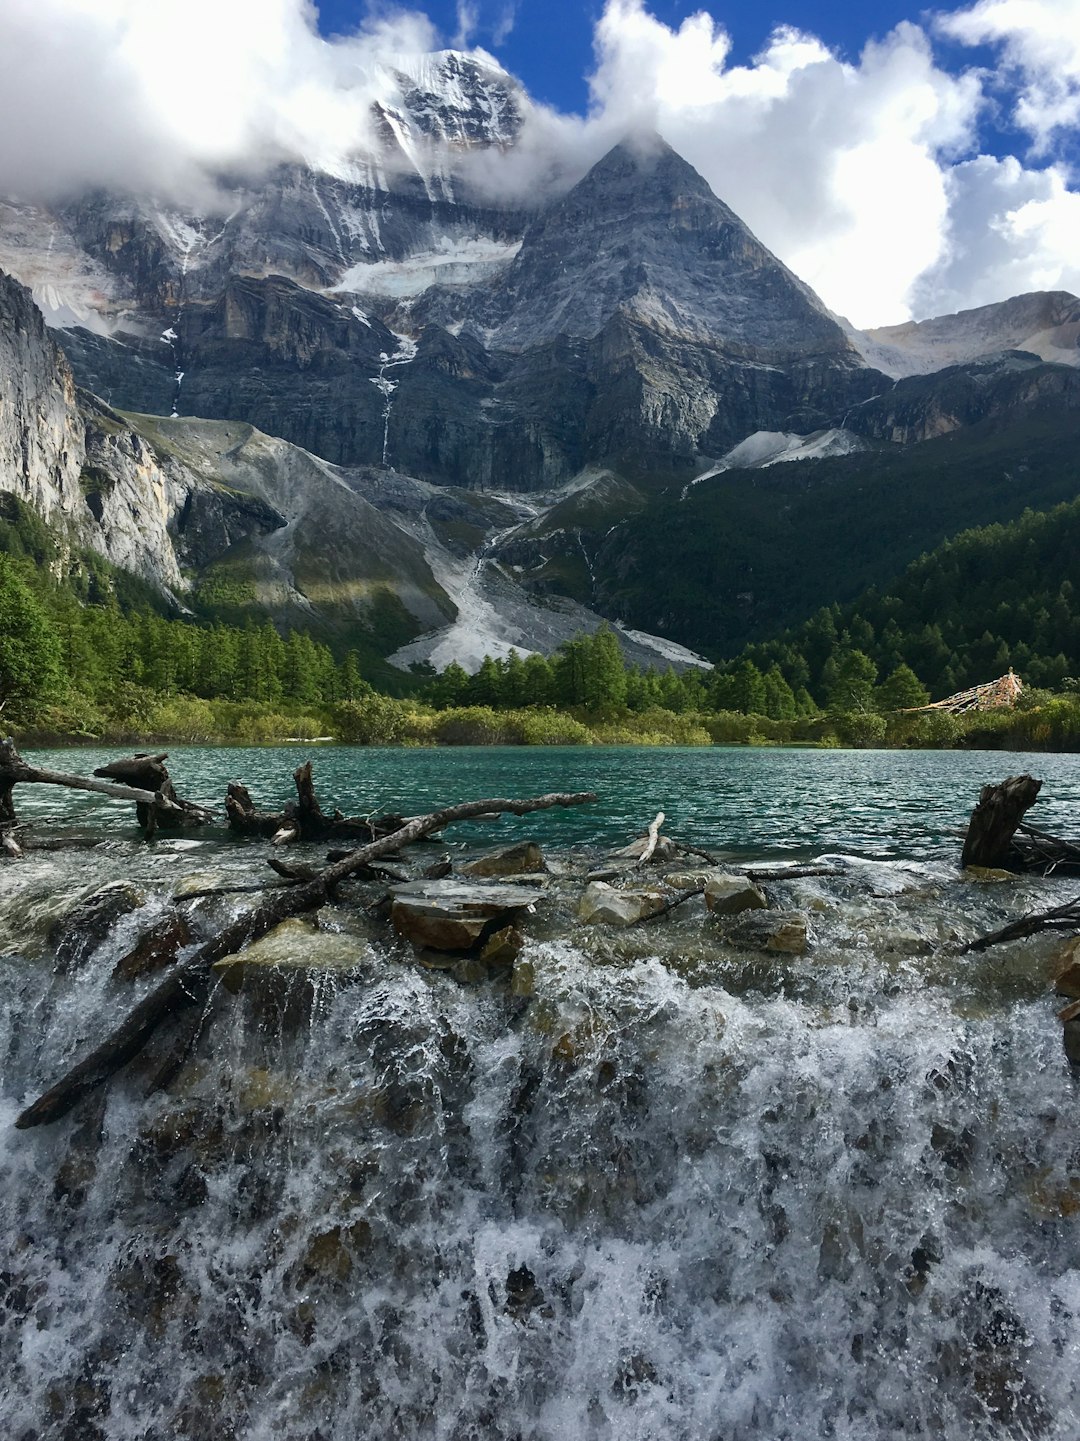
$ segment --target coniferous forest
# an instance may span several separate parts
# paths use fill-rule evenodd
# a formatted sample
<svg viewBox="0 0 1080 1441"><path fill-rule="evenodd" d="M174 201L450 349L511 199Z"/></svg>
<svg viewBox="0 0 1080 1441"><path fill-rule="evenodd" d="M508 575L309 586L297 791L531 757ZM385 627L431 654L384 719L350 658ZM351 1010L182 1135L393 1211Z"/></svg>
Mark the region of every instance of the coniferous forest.
<svg viewBox="0 0 1080 1441"><path fill-rule="evenodd" d="M802 743L823 745L1024 745L1072 748L1080 743L1080 618L1070 570L1080 547L1080 500L963 533L912 563L890 588L868 590L850 604L825 606L804 623L716 663L713 670L644 671L624 664L616 634L610 627L566 642L554 655L488 657L473 676L454 663L438 674L423 666L404 676L351 646L295 629L281 634L265 613L238 627L207 614L167 615L152 590L91 554L64 557L53 534L28 508L11 503L0 520L0 696L14 728L54 736L256 741L324 736L360 743ZM1012 666L1024 680L1027 698L1016 713L958 718L947 713L911 714L928 701L997 677Z"/></svg>

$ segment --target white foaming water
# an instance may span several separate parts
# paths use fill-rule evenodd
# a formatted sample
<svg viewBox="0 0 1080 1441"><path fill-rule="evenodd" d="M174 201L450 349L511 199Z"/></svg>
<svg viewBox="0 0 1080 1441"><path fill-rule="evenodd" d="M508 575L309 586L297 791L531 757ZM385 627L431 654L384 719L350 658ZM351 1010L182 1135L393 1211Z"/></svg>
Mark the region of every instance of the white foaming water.
<svg viewBox="0 0 1080 1441"><path fill-rule="evenodd" d="M961 957L940 938L985 928L1004 905L1029 908L1035 888L972 887L941 865L847 862L841 877L785 882L772 899L809 917L813 946L806 956L761 955L728 945L690 906L653 926L623 934L574 924L575 880L554 881L525 946L533 995L512 995L504 977L469 986L423 967L351 907L324 913L324 925L357 937L357 969L348 979L303 974L213 998L193 1056L164 1092L144 1096L152 1066L140 1062L55 1128L15 1132L14 1115L154 982L112 982L113 963L161 912L167 884L198 868L229 884L259 875L263 848L219 845L165 854L117 837L99 851L36 856L3 872L0 923L25 954L0 961L0 1228L0 1356L4 1434L20 1441L195 1437L202 1441L353 1441L360 1437L799 1441L806 1437L1074 1438L1077 1414L1074 1356L1080 1340L1080 1193L1074 1088L1045 982L1050 943ZM127 875L150 896L73 975L54 976L43 933L66 893ZM200 902L212 932L244 901Z"/></svg>

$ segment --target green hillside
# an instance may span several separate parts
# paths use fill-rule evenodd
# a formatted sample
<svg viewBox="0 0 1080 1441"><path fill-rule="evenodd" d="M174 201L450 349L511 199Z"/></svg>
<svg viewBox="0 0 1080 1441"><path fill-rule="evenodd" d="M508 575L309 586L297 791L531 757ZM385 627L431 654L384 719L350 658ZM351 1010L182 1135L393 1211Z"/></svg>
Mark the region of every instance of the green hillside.
<svg viewBox="0 0 1080 1441"><path fill-rule="evenodd" d="M598 561L602 609L635 626L665 634L718 660L800 623L824 605L850 603L871 585L886 588L912 561L966 527L1014 520L1027 508L1042 510L1080 495L1080 415L1039 413L1008 429L989 421L918 445L821 460L779 464L762 470L732 471L694 487L680 503L669 493L610 534Z"/></svg>

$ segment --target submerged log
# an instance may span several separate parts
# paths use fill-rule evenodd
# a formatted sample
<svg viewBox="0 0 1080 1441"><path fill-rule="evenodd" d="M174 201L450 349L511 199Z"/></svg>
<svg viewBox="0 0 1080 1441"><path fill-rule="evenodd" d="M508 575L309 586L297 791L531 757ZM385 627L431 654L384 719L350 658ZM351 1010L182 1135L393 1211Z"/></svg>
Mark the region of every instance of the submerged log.
<svg viewBox="0 0 1080 1441"><path fill-rule="evenodd" d="M201 948L134 1007L125 1019L106 1039L18 1117L14 1125L22 1130L63 1118L81 1099L106 1082L118 1069L137 1056L160 1025L176 1012L207 1006L214 979L213 966L263 936L287 918L313 910L330 899L336 886L378 858L392 854L454 822L494 813L525 814L544 809L589 803L597 799L594 793L555 793L523 800L499 799L467 802L413 818L392 833L360 847L310 881L275 889Z"/></svg>
<svg viewBox="0 0 1080 1441"><path fill-rule="evenodd" d="M240 834L263 836L280 845L294 840L304 842L351 841L370 842L397 831L404 823L404 817L389 815L376 819L365 817L346 818L337 811L330 817L323 812L314 789L311 761L295 769L294 779L297 789L297 800L288 802L281 812L262 812L257 809L246 787L236 781L227 787L226 808L230 828Z"/></svg>
<svg viewBox="0 0 1080 1441"><path fill-rule="evenodd" d="M19 755L12 740L0 741L0 832L6 834L16 821L12 793L14 786L21 783L51 784L135 802L137 819L149 839L160 825L165 828L204 824L212 818L212 812L178 798L163 762L165 755L139 756L114 762L95 771L93 779L29 764Z"/></svg>
<svg viewBox="0 0 1080 1441"><path fill-rule="evenodd" d="M988 785L983 788L971 816L962 853L961 864L964 868L972 866L994 869L1009 868L1009 854L1014 835L1024 815L1038 797L1042 782L1027 774L1009 778L997 785Z"/></svg>
<svg viewBox="0 0 1080 1441"><path fill-rule="evenodd" d="M1026 871L1037 871L1043 874L1080 875L1080 843L1055 836L1021 822L1010 848L1010 857L1017 866Z"/></svg>

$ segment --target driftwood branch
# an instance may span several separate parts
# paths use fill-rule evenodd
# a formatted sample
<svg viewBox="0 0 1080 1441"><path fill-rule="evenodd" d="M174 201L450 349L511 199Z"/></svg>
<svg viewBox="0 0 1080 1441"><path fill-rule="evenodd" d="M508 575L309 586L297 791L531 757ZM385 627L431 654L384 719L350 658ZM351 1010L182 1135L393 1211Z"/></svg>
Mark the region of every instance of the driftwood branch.
<svg viewBox="0 0 1080 1441"><path fill-rule="evenodd" d="M286 919L314 909L327 901L339 883L374 861L459 821L502 812L522 815L549 808L583 804L596 800L595 793L555 793L523 800L499 799L467 802L413 818L391 834L359 847L310 881L274 889L175 970L156 989L149 993L105 1040L17 1118L16 1127L25 1129L60 1119L142 1050L159 1026L174 1013L206 1005L212 989L214 965L253 943Z"/></svg>
<svg viewBox="0 0 1080 1441"><path fill-rule="evenodd" d="M961 953L986 950L992 946L1027 937L1045 930L1080 930L1080 897L1060 906L1044 912L1032 913L1008 924L997 931L980 936L963 947Z"/></svg>
<svg viewBox="0 0 1080 1441"><path fill-rule="evenodd" d="M656 848L660 830L665 818L664 812L660 811L649 825L647 834L645 847L636 863L638 867L643 867L650 861Z"/></svg>
<svg viewBox="0 0 1080 1441"><path fill-rule="evenodd" d="M288 802L281 811L263 812L257 809L246 787L238 782L231 783L227 789L226 807L230 828L241 834L263 836L278 846L296 841L319 843L338 841L369 842L399 830L406 820L399 815L389 815L374 819L370 817L345 817L337 810L331 816L323 811L315 791L311 763L307 762L294 771L297 798Z"/></svg>
<svg viewBox="0 0 1080 1441"><path fill-rule="evenodd" d="M7 783L9 787L19 783L34 783L49 784L101 794L109 797L152 806L160 805L167 810L181 810L177 803L161 797L153 791L105 780L78 776L28 764L15 753L6 749L6 743L0 754L0 781Z"/></svg>

